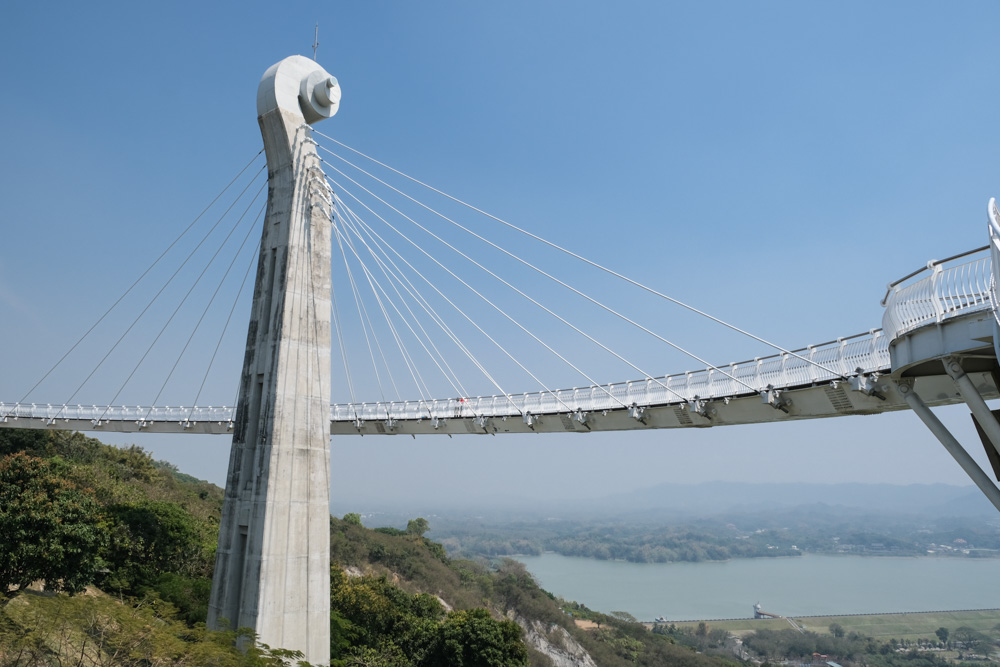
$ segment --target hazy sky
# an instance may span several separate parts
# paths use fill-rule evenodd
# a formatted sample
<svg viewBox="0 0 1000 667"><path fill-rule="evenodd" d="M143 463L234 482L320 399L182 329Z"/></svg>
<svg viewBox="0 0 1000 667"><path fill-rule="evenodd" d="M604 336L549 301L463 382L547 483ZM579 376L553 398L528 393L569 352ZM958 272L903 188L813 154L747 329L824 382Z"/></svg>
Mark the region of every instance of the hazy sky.
<svg viewBox="0 0 1000 667"><path fill-rule="evenodd" d="M312 55L313 25L320 23L318 59L342 83L342 111L318 129L476 205L789 348L879 328L884 286L928 261L986 244L986 200L1000 191L999 70L994 31L1000 11L996 3L574 3L347 2L131 3L14 3L4 8L0 41L5 69L0 116L5 128L0 166L0 347L4 352L0 400L18 400L260 148L254 97L263 70L290 54ZM332 441L334 510L360 509L377 497L412 503L511 496L520 498L591 497L664 482L727 480L968 484L967 478L913 414L901 413L773 425L617 434L434 438L342 437ZM653 327L717 364L770 353L753 341L737 340L607 282L594 289L641 314ZM223 484L230 445L226 437L128 436L113 442L137 442L190 473ZM232 341L202 403L231 403L242 353L244 309ZM29 398L61 404L99 355L94 347ZM655 348L633 349L656 374L699 368L699 364ZM978 460L986 465L966 409L938 411ZM117 401L147 405L159 384L151 380ZM596 357L590 367L603 383L635 375L607 370ZM110 401L111 383L87 389L79 401ZM172 360L154 354L146 377L163 372ZM555 386L586 384L552 370ZM180 383L190 391L202 378L191 375Z"/></svg>

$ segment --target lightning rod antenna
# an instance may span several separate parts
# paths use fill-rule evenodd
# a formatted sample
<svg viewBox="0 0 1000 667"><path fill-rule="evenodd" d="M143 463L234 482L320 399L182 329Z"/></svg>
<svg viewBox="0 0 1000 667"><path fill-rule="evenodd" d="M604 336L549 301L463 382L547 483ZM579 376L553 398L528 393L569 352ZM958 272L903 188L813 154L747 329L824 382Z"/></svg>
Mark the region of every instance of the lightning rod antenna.
<svg viewBox="0 0 1000 667"><path fill-rule="evenodd" d="M318 36L318 21L315 26L314 38L313 51L313 57L314 61L317 61Z"/></svg>

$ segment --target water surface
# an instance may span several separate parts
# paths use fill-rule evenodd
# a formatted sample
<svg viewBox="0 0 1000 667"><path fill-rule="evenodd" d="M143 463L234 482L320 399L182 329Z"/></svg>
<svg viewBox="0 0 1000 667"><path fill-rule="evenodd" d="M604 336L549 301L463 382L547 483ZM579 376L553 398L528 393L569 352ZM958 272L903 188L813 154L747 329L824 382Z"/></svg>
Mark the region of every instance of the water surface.
<svg viewBox="0 0 1000 667"><path fill-rule="evenodd" d="M751 616L753 604L759 600L765 611L787 616L905 612L991 608L1000 608L1000 559L946 558L918 558L806 555L796 558L735 559L723 562L645 564L571 557L548 553L537 556L516 556L546 590L599 611L626 611L643 621L662 616L670 620L738 618Z"/></svg>

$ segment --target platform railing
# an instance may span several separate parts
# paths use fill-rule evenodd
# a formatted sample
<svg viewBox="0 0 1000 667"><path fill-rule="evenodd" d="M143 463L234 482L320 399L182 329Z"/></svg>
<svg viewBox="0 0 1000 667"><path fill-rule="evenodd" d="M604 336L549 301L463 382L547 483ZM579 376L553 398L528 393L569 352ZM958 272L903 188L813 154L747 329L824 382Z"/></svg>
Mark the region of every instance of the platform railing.
<svg viewBox="0 0 1000 667"><path fill-rule="evenodd" d="M890 341L925 325L943 322L951 318L978 311L992 308L992 263L988 245L947 259L928 262L927 266L889 285L882 303L885 307L882 327Z"/></svg>

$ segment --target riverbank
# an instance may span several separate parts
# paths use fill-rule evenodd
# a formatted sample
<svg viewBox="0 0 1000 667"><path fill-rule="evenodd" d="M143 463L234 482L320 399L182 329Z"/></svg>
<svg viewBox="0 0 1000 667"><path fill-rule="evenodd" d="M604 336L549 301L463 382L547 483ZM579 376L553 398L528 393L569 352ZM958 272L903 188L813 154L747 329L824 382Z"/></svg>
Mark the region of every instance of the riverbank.
<svg viewBox="0 0 1000 667"><path fill-rule="evenodd" d="M952 631L959 627L968 627L984 633L991 631L1000 621L1000 608L972 610L912 612L890 614L874 614L807 616L796 616L793 620L805 630L820 633L829 633L829 626L836 623L847 633L854 632L879 639L891 638L912 640L917 639L936 639L935 632L938 628L945 627ZM696 627L703 622L713 629L723 629L732 634L739 636L762 629L782 630L791 627L786 619L778 618L761 619L741 618L743 619L666 621L680 627ZM643 623L648 627L653 627L654 623Z"/></svg>

